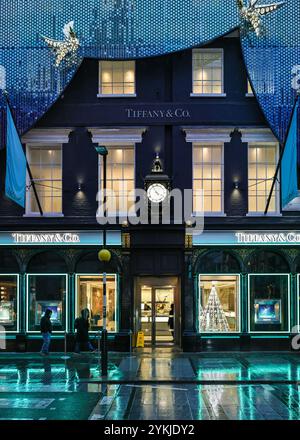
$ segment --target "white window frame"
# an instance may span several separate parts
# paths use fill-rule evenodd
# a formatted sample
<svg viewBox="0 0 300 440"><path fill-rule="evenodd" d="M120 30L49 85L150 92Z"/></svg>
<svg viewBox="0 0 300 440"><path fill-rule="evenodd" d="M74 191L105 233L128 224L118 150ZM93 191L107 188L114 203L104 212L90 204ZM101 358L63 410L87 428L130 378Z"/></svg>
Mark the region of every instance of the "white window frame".
<svg viewBox="0 0 300 440"><path fill-rule="evenodd" d="M231 273L211 274L201 273L203 274L198 274L198 305L202 307L201 300L201 290L200 292L201 277L213 277L220 276L237 277L237 284L238 284L237 288L238 300L236 303L238 307L238 320L237 318L238 327L237 325L238 330L234 331L226 332L205 332L201 331L200 324L200 319L199 315L197 318L198 322L198 332L203 335L205 334L216 335L223 335L240 334L241 332L241 311L242 313L241 304L241 274L239 273ZM200 307L199 308L200 311Z"/></svg>
<svg viewBox="0 0 300 440"><path fill-rule="evenodd" d="M31 334L35 334L40 332L36 330L29 330L29 313L28 315L29 309L29 277L32 276L64 276L66 280L66 289L65 312L65 323L64 321L65 330L53 330L52 334L64 334L65 332L69 332L69 292L68 278L68 274L62 273L27 273L26 276L26 333Z"/></svg>
<svg viewBox="0 0 300 440"><path fill-rule="evenodd" d="M20 275L16 273L0 273L0 277L5 276L17 277L17 291L16 295L17 307L16 326L16 330L9 330L5 329L5 333L19 333L20 331Z"/></svg>
<svg viewBox="0 0 300 440"><path fill-rule="evenodd" d="M267 273L253 273L248 275L248 329L248 333L251 334L286 334L290 333L291 319L291 313L290 306L291 308L290 299L291 278L290 274L284 273L271 273L273 274ZM288 309L288 330L280 331L251 331L251 320L250 287L250 277L253 276L283 276L287 277L288 281L288 303L287 301Z"/></svg>
<svg viewBox="0 0 300 440"><path fill-rule="evenodd" d="M116 322L115 331L109 331L110 334L114 334L118 332L119 330L119 316L118 303L119 299L118 282L117 274L115 273L107 273L106 276L109 277L114 277L115 281L116 290L115 299L115 316L117 317ZM94 276L99 278L99 273L75 273L75 301L73 313L74 311L76 317L79 312L77 309L78 307L78 295L79 297L78 289L79 279L81 276L94 277ZM95 334L99 332L99 330L90 330L89 333L91 334Z"/></svg>
<svg viewBox="0 0 300 440"><path fill-rule="evenodd" d="M110 149L131 149L133 150L134 160L133 168L134 182L134 187L135 189L136 179L136 144L134 143L123 143L122 145L114 144L106 144L105 146L108 151L108 155ZM101 186L102 178L102 171L103 157L100 155L98 155L98 191L102 190ZM126 220L128 217L128 212L117 211L115 212L108 212L114 216L119 217L124 217ZM101 200L99 200L98 203L98 209L101 203ZM131 217L133 214L132 212Z"/></svg>
<svg viewBox="0 0 300 440"><path fill-rule="evenodd" d="M214 143L213 139L212 141L194 141L192 144L192 150L193 148L192 157L192 179L193 193L194 191L194 150L195 146L199 145L202 146L220 146L222 149L222 156L221 177L221 193L222 191L221 200L221 211L204 211L204 216L207 217L222 217L227 215L224 212L224 156L224 142L216 141ZM193 209L193 216L197 217L203 214L202 212L194 211L194 206ZM204 207L204 199L203 201L203 209ZM200 180L202 179L198 179L196 180ZM194 200L194 195L193 198Z"/></svg>
<svg viewBox="0 0 300 440"><path fill-rule="evenodd" d="M60 143L55 144L39 143L27 143L26 146L26 157L29 158L29 152L31 148L40 148L51 149L59 147L61 152L61 169L63 174L63 145ZM40 212L32 212L30 209L31 199L30 192L29 187L30 189L30 178L27 170L26 172L26 195L25 212L24 217L41 217ZM64 217L63 210L63 175L61 180L62 184L62 196L61 194L62 212L43 212L43 217ZM34 175L32 180L35 180Z"/></svg>
<svg viewBox="0 0 300 440"><path fill-rule="evenodd" d="M107 59L109 60L100 60L98 64L98 90L97 97L100 98L134 98L137 96L136 91L136 60L113 60ZM105 94L101 93L102 81L101 83L102 74L102 70L101 63L104 61L117 62L128 61L132 61L134 64L134 93L126 94L125 93L121 94Z"/></svg>
<svg viewBox="0 0 300 440"><path fill-rule="evenodd" d="M250 149L249 147L254 146L262 146L260 147L269 146L275 146L276 148L276 164L278 164L279 156L279 146L278 142L267 142L263 140L259 140L255 141L252 141L248 142L248 154L247 153L248 161L248 174L249 172L249 157ZM276 210L272 212L268 211L267 216L276 217L280 216L282 215L280 211L280 185L277 181L274 188L275 194L275 198ZM248 180L247 184L248 192L248 211L246 215L246 216L253 217L258 217L265 216L264 211L249 211L249 174L248 176ZM266 198L266 202L267 204L267 200Z"/></svg>
<svg viewBox="0 0 300 440"><path fill-rule="evenodd" d="M228 95L224 92L225 88L225 76L224 55L224 49L222 48L197 48L192 50L192 92L190 93L190 97L207 97L205 98L214 97L224 98ZM222 89L221 93L195 93L193 92L194 88L194 53L197 52L217 52L221 53L222 71L222 75L221 79L222 83Z"/></svg>

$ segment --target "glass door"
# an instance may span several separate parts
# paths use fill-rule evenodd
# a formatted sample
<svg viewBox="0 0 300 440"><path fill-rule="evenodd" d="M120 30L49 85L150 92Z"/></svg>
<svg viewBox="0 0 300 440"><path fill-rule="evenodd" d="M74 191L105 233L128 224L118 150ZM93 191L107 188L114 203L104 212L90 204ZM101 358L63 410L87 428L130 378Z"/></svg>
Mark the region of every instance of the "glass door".
<svg viewBox="0 0 300 440"><path fill-rule="evenodd" d="M174 342L174 327L175 321L174 298L174 288L154 288L155 312L155 316L154 320L155 326L155 342L170 342L170 343Z"/></svg>
<svg viewBox="0 0 300 440"><path fill-rule="evenodd" d="M156 287L143 285L141 288L141 329L144 333L145 337L145 342L154 345L158 343L174 343L175 321L174 288L172 287Z"/></svg>

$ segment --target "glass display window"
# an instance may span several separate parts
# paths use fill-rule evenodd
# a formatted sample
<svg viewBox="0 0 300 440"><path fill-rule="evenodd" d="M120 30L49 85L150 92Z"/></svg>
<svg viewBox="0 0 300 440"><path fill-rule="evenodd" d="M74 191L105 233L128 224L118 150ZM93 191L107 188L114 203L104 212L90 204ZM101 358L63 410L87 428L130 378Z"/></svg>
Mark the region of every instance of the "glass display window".
<svg viewBox="0 0 300 440"><path fill-rule="evenodd" d="M254 274L249 276L248 286L249 292L249 303L248 307L249 313L249 328L250 332L268 333L289 332L290 328L290 282L289 275L285 274Z"/></svg>
<svg viewBox="0 0 300 440"><path fill-rule="evenodd" d="M240 331L240 279L239 275L199 275L199 309L198 313L199 325L199 331L202 333L231 333Z"/></svg>
<svg viewBox="0 0 300 440"><path fill-rule="evenodd" d="M40 331L40 321L46 310L49 309L52 311L51 320L54 332L66 331L67 313L67 275L63 274L29 274L27 277L27 331L32 332Z"/></svg>
<svg viewBox="0 0 300 440"><path fill-rule="evenodd" d="M77 275L76 304L76 317L80 317L81 311L87 308L90 313L90 331L99 331L103 326L103 276L94 274L92 275ZM111 332L117 332L117 280L115 274L108 274L107 279L106 293L107 295L107 330Z"/></svg>
<svg viewBox="0 0 300 440"><path fill-rule="evenodd" d="M19 310L19 276L15 274L13 275L0 275L0 325L4 327L6 332L15 332L19 330L18 326Z"/></svg>

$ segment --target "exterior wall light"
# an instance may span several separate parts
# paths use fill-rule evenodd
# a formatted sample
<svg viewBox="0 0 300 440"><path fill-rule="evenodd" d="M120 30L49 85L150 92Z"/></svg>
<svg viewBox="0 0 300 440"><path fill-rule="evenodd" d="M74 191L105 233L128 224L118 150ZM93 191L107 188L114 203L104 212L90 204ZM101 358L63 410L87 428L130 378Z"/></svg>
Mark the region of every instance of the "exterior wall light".
<svg viewBox="0 0 300 440"><path fill-rule="evenodd" d="M233 185L234 187L234 189L238 190L240 187L240 183L237 181L235 181Z"/></svg>

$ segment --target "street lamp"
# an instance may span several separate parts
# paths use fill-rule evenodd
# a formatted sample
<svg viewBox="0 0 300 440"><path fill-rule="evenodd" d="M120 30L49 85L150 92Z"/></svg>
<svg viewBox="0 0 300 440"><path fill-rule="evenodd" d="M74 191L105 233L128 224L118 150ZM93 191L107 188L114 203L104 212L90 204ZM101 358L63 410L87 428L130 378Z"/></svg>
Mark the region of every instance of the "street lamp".
<svg viewBox="0 0 300 440"><path fill-rule="evenodd" d="M98 255L98 259L104 264L103 279L103 317L102 342L101 347L102 351L101 356L101 368L102 376L107 376L108 368L108 358L107 335L107 299L106 292L107 276L105 266L111 259L111 255L110 251L106 249L106 225L104 225L103 234L103 249L99 251ZM108 151L105 146L96 146L95 148L97 153L103 158L103 214L106 218L106 211L105 206L106 200L107 178L107 159Z"/></svg>

